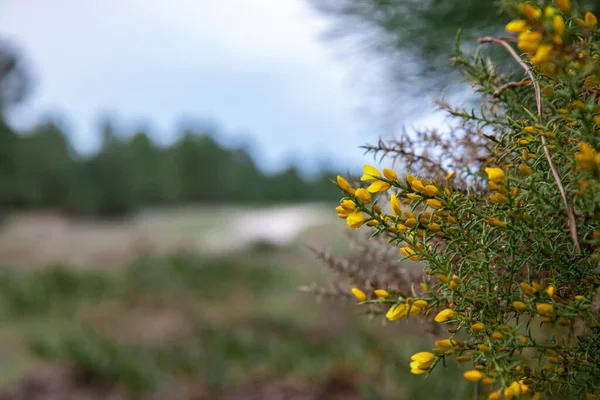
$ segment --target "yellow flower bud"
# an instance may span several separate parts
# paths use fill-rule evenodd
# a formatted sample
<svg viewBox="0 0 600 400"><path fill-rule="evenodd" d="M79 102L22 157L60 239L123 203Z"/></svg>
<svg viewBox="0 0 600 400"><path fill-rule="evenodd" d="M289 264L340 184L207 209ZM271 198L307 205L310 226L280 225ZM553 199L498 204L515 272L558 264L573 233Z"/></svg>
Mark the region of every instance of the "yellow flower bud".
<svg viewBox="0 0 600 400"><path fill-rule="evenodd" d="M499 168L485 168L485 171L488 176L488 178L491 182L498 183L496 184L503 182L505 178L505 174L503 170Z"/></svg>
<svg viewBox="0 0 600 400"><path fill-rule="evenodd" d="M594 14L590 12L586 12L584 19L587 26L592 27L596 25L597 25L597 18Z"/></svg>
<svg viewBox="0 0 600 400"><path fill-rule="evenodd" d="M555 33L561 36L564 34L565 30L565 23L563 17L559 15L555 15L553 18L553 28Z"/></svg>
<svg viewBox="0 0 600 400"><path fill-rule="evenodd" d="M429 199L425 202L432 208L437 210L443 207L443 203L440 201L436 199Z"/></svg>
<svg viewBox="0 0 600 400"><path fill-rule="evenodd" d="M475 330L476 331L480 331L484 330L485 326L481 323L479 322L472 325L471 324L471 329Z"/></svg>
<svg viewBox="0 0 600 400"><path fill-rule="evenodd" d="M486 377L480 382L485 385L492 385L496 382L495 381L493 378L489 377Z"/></svg>
<svg viewBox="0 0 600 400"><path fill-rule="evenodd" d="M504 338L503 334L497 331L496 331L492 333L491 338L498 340L500 340L504 339Z"/></svg>
<svg viewBox="0 0 600 400"><path fill-rule="evenodd" d="M571 10L571 5L570 0L555 0L555 3L558 9L562 11L564 13L569 13Z"/></svg>
<svg viewBox="0 0 600 400"><path fill-rule="evenodd" d="M451 319L452 319L454 312L452 309L445 309L441 311L434 317L434 321L440 323L445 322Z"/></svg>
<svg viewBox="0 0 600 400"><path fill-rule="evenodd" d="M512 304L514 308L520 311L523 311L527 309L527 305L524 303L520 301L514 301Z"/></svg>
<svg viewBox="0 0 600 400"><path fill-rule="evenodd" d="M501 397L500 393L496 392L493 392L488 395L488 400L500 400L501 398Z"/></svg>
<svg viewBox="0 0 600 400"><path fill-rule="evenodd" d="M495 203L502 203L507 201L508 200L507 196L501 193L495 193L491 195L490 196L490 200Z"/></svg>
<svg viewBox="0 0 600 400"><path fill-rule="evenodd" d="M536 304L536 310L541 314L546 316L550 316L553 312L554 311L552 305L547 303L540 303Z"/></svg>
<svg viewBox="0 0 600 400"><path fill-rule="evenodd" d="M421 308L426 308L428 304L428 302L424 300L418 300L414 301L414 306ZM424 290L426 290L425 288Z"/></svg>
<svg viewBox="0 0 600 400"><path fill-rule="evenodd" d="M456 357L456 361L460 363L468 362L468 361L472 360L472 357L467 355L462 355L464 356L458 356Z"/></svg>
<svg viewBox="0 0 600 400"><path fill-rule="evenodd" d="M362 213L356 212L349 215L348 216L346 220L347 220L347 224L352 228L358 228L365 222L366 218Z"/></svg>
<svg viewBox="0 0 600 400"><path fill-rule="evenodd" d="M400 319L401 317L406 315L406 306L404 303L400 303L402 304L395 305L391 307L390 308L386 314L386 319L387 317L390 321L394 321Z"/></svg>
<svg viewBox="0 0 600 400"><path fill-rule="evenodd" d="M369 204L372 200L371 194L365 189L364 188L360 188L355 191L355 196L358 197L363 204Z"/></svg>
<svg viewBox="0 0 600 400"><path fill-rule="evenodd" d="M377 181L373 182L367 189L370 193L379 193L387 191L391 186L389 183L382 181Z"/></svg>
<svg viewBox="0 0 600 400"><path fill-rule="evenodd" d="M498 227L504 227L505 225L502 221L495 217L491 217L488 219L488 223L493 226Z"/></svg>
<svg viewBox="0 0 600 400"><path fill-rule="evenodd" d="M396 195L391 195L390 199L390 203L391 209L394 215L399 216L401 216L402 212L400 201L398 199Z"/></svg>
<svg viewBox="0 0 600 400"><path fill-rule="evenodd" d="M455 171L453 171L449 172L446 176L446 179L449 180L453 179L455 177L456 173Z"/></svg>
<svg viewBox="0 0 600 400"><path fill-rule="evenodd" d="M388 291L382 289L378 289L374 291L374 294L381 299L389 297L390 295Z"/></svg>
<svg viewBox="0 0 600 400"><path fill-rule="evenodd" d="M365 301L367 298L366 294L361 290L357 288L352 288L351 291L354 296L360 301Z"/></svg>
<svg viewBox="0 0 600 400"><path fill-rule="evenodd" d="M519 20L514 20L508 23L505 28L508 32L515 33L519 34L529 29L530 27L528 23L526 21L518 19Z"/></svg>
<svg viewBox="0 0 600 400"><path fill-rule="evenodd" d="M338 185L342 191L347 192L351 194L354 194L354 189L352 188L347 180L341 176L338 175L337 177L337 181Z"/></svg>
<svg viewBox="0 0 600 400"><path fill-rule="evenodd" d="M526 164L525 165L524 163L519 165L519 171L524 174L526 175L530 175L534 173L533 172L531 168Z"/></svg>
<svg viewBox="0 0 600 400"><path fill-rule="evenodd" d="M466 371L463 375L466 379L472 382L477 382L484 378L484 374L479 371L475 370L469 370L471 371Z"/></svg>
<svg viewBox="0 0 600 400"><path fill-rule="evenodd" d="M386 168L384 168L383 171L384 176L388 179L391 180L397 180L398 178L396 172L390 169Z"/></svg>

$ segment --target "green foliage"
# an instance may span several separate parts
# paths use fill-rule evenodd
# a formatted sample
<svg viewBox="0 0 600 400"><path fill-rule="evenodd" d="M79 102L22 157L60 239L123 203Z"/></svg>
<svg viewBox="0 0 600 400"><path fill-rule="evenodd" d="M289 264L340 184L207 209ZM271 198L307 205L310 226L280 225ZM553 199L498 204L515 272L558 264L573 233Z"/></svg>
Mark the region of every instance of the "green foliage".
<svg viewBox="0 0 600 400"><path fill-rule="evenodd" d="M121 344L110 338L101 335L90 327L81 327L65 332L58 338L50 339L44 335L33 337L30 341L30 347L33 353L44 360L69 362L87 374L89 379L101 382L107 382L119 384L132 393L146 393L156 391L158 382L157 378L158 372L147 351L141 347Z"/></svg>
<svg viewBox="0 0 600 400"><path fill-rule="evenodd" d="M467 48L475 48L478 38L485 36L501 35L507 18L498 5L507 1L446 0L310 0L315 8L327 15L337 22L336 31L338 35L360 37L366 51L380 55L386 64L399 93L415 90L421 92L424 86L433 85L438 87L447 85L458 77L450 62L456 34L461 29L463 33L463 40ZM579 3L589 11L600 10L600 0L584 0ZM496 49L485 49L493 54L495 59L500 58L504 63L513 61L506 54Z"/></svg>

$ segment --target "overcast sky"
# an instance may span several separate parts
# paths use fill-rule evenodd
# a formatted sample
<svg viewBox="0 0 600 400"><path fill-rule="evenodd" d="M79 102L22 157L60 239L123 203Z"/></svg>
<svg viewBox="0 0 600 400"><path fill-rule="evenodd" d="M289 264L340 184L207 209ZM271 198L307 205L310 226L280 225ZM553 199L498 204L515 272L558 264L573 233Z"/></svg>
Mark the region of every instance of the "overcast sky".
<svg viewBox="0 0 600 400"><path fill-rule="evenodd" d="M329 21L318 15L302 0L1 0L0 5L0 33L20 46L27 57L35 79L34 94L13 119L21 125L49 112L63 116L77 149L91 151L99 144L96 129L99 116L107 112L129 127L141 124L152 127L152 135L160 144L175 140L176 123L184 118L207 121L218 125L222 133L218 139L226 143L252 142L263 167L272 170L298 159L306 165L328 156L333 158L338 166L351 166L364 161L358 146L377 137L378 131L369 127L369 118L360 112L362 93L358 86L352 84L353 72L346 59L340 57L335 44L321 39L329 26Z"/></svg>

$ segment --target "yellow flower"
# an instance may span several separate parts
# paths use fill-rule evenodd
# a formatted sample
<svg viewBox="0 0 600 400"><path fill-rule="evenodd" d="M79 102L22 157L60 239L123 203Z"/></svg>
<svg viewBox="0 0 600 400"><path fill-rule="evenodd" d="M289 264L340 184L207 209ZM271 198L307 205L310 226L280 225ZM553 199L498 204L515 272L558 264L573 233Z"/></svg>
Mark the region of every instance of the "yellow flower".
<svg viewBox="0 0 600 400"><path fill-rule="evenodd" d="M428 199L426 201L429 206L430 207L437 210L443 207L443 203L440 201L436 199Z"/></svg>
<svg viewBox="0 0 600 400"><path fill-rule="evenodd" d="M552 315L553 311L553 307L551 304L545 303L538 303L537 305L536 303L536 308L539 313L543 315L548 316Z"/></svg>
<svg viewBox="0 0 600 400"><path fill-rule="evenodd" d="M531 63L535 65L539 65L548 63L551 59L551 54L553 49L553 45L549 44L541 44L536 51L535 56L531 58Z"/></svg>
<svg viewBox="0 0 600 400"><path fill-rule="evenodd" d="M569 13L571 10L571 5L570 0L556 0L555 3L558 8L564 13Z"/></svg>
<svg viewBox="0 0 600 400"><path fill-rule="evenodd" d="M559 15L554 15L553 20L553 29L555 33L562 36L564 34L565 30L565 23L563 17Z"/></svg>
<svg viewBox="0 0 600 400"><path fill-rule="evenodd" d="M537 20L541 17L542 11L538 8L531 5L527 3L523 4L523 13L531 20Z"/></svg>
<svg viewBox="0 0 600 400"><path fill-rule="evenodd" d="M361 290L357 288L352 288L351 291L354 296L360 301L365 301L367 298L366 294Z"/></svg>
<svg viewBox="0 0 600 400"><path fill-rule="evenodd" d="M386 168L384 168L383 171L384 176L388 179L391 180L397 180L398 178L396 172L390 169Z"/></svg>
<svg viewBox="0 0 600 400"><path fill-rule="evenodd" d="M450 339L443 339L445 340L441 340L435 341L435 345L440 348L446 349L453 348L456 343L456 342Z"/></svg>
<svg viewBox="0 0 600 400"><path fill-rule="evenodd" d="M419 307L419 308L423 308L427 307L428 303L427 301L423 300L416 300L413 305Z"/></svg>
<svg viewBox="0 0 600 400"><path fill-rule="evenodd" d="M390 295L388 291L382 289L378 289L374 291L374 294L378 297L382 299L385 298L389 297Z"/></svg>
<svg viewBox="0 0 600 400"><path fill-rule="evenodd" d="M493 385L495 382L496 381L492 378L490 377L486 377L481 380L482 384L489 385Z"/></svg>
<svg viewBox="0 0 600 400"><path fill-rule="evenodd" d="M595 165L595 161L596 153L594 149L590 144L586 143L581 143L579 152L575 154L575 158L577 161L581 169L586 170L590 170L594 169Z"/></svg>
<svg viewBox="0 0 600 400"><path fill-rule="evenodd" d="M355 203L351 200L343 200L340 205L341 208L347 211L354 211L355 207L356 207Z"/></svg>
<svg viewBox="0 0 600 400"><path fill-rule="evenodd" d="M360 188L355 191L355 196L359 198L361 202L365 204L369 204L372 200L371 194L365 189L364 188Z"/></svg>
<svg viewBox="0 0 600 400"><path fill-rule="evenodd" d="M362 180L360 181L373 181L377 180L378 177L381 177L381 175L377 169L371 166L367 165L363 165L363 170L364 172L360 179Z"/></svg>
<svg viewBox="0 0 600 400"><path fill-rule="evenodd" d="M347 216L347 224L352 228L358 228L364 223L366 219L364 215L363 214L358 212L355 212Z"/></svg>
<svg viewBox="0 0 600 400"><path fill-rule="evenodd" d="M420 374L425 372L430 369L431 364L435 358L435 354L428 352L420 352L415 354L411 357L411 361L410 365L412 374Z"/></svg>
<svg viewBox="0 0 600 400"><path fill-rule="evenodd" d="M425 192L430 196L434 196L439 195L440 192L439 191L434 185L426 185L425 188Z"/></svg>
<svg viewBox="0 0 600 400"><path fill-rule="evenodd" d="M505 29L509 32L518 34L530 29L529 25L526 21L519 19L516 20L511 21L506 25Z"/></svg>
<svg viewBox="0 0 600 400"><path fill-rule="evenodd" d="M500 193L495 193L491 195L490 196L490 200L495 203L502 203L507 201L508 199L504 194Z"/></svg>
<svg viewBox="0 0 600 400"><path fill-rule="evenodd" d="M594 14L590 12L586 12L584 19L587 26L592 27L596 25L597 25L597 18Z"/></svg>
<svg viewBox="0 0 600 400"><path fill-rule="evenodd" d="M524 303L520 301L514 301L512 304L514 308L518 310L519 311L523 311L527 309L527 305Z"/></svg>
<svg viewBox="0 0 600 400"><path fill-rule="evenodd" d="M402 211L400 202L399 201L396 195L391 195L390 199L390 203L391 209L394 215L399 216L401 216Z"/></svg>
<svg viewBox="0 0 600 400"><path fill-rule="evenodd" d="M416 255L414 250L412 248L406 247L402 247L404 248L400 248L400 253L406 257L408 257L412 260L414 261L418 261L420 260L420 256Z"/></svg>
<svg viewBox="0 0 600 400"><path fill-rule="evenodd" d="M488 400L497 400L501 399L501 395L497 392L493 392L488 395Z"/></svg>
<svg viewBox="0 0 600 400"><path fill-rule="evenodd" d="M347 180L341 176L338 175L337 177L337 181L338 185L342 191L347 192L351 194L354 194L354 189L352 188Z"/></svg>
<svg viewBox="0 0 600 400"><path fill-rule="evenodd" d="M535 31L527 31L520 34L519 33L517 47L522 51L529 53L535 53L538 47L542 37L540 33Z"/></svg>
<svg viewBox="0 0 600 400"><path fill-rule="evenodd" d="M387 191L391 186L389 183L382 181L375 181L366 189L371 193L378 193Z"/></svg>
<svg viewBox="0 0 600 400"><path fill-rule="evenodd" d="M491 217L488 219L488 223L493 226L500 227L504 227L505 225L501 220L495 217Z"/></svg>
<svg viewBox="0 0 600 400"><path fill-rule="evenodd" d="M466 371L463 375L466 379L472 382L477 382L484 378L484 374L479 371L475 370L469 370L471 371Z"/></svg>
<svg viewBox="0 0 600 400"><path fill-rule="evenodd" d="M407 193L406 196L407 197L411 200L416 201L422 199L422 196L412 193Z"/></svg>
<svg viewBox="0 0 600 400"><path fill-rule="evenodd" d="M476 331L480 331L484 329L484 324L483 324L479 322L472 325L471 326L472 329Z"/></svg>
<svg viewBox="0 0 600 400"><path fill-rule="evenodd" d="M484 344L480 344L478 347L478 349L482 352L489 352L490 349L489 346L488 346Z"/></svg>
<svg viewBox="0 0 600 400"><path fill-rule="evenodd" d="M505 174L503 170L499 168L485 168L485 171L488 176L488 179L492 182L498 184L503 182L505 178Z"/></svg>
<svg viewBox="0 0 600 400"><path fill-rule="evenodd" d="M445 309L441 311L435 316L434 321L440 323L445 322L451 319L452 319L454 312L452 309Z"/></svg>
<svg viewBox="0 0 600 400"><path fill-rule="evenodd" d="M550 6L546 6L544 9L544 16L547 17L551 17L556 13L556 9Z"/></svg>
<svg viewBox="0 0 600 400"><path fill-rule="evenodd" d="M533 170L529 167L529 165L523 163L519 165L519 171L524 174L527 175L531 175L533 174Z"/></svg>
<svg viewBox="0 0 600 400"><path fill-rule="evenodd" d="M460 282L456 279L452 279L449 284L449 288L452 290L456 290L458 287L458 283Z"/></svg>
<svg viewBox="0 0 600 400"><path fill-rule="evenodd" d="M491 338L493 339L500 340L504 339L504 338L503 334L497 331L496 331L492 333Z"/></svg>
<svg viewBox="0 0 600 400"><path fill-rule="evenodd" d="M546 292L550 298L554 297L556 288L554 286L550 285L546 290Z"/></svg>
<svg viewBox="0 0 600 400"><path fill-rule="evenodd" d="M402 303L402 304L392 306L388 311L386 314L386 319L387 317L390 321L394 321L399 319L406 314L407 309L406 304Z"/></svg>
<svg viewBox="0 0 600 400"><path fill-rule="evenodd" d="M426 193L426 191L425 187L421 181L415 179L415 180L412 181L411 186L417 191L424 194Z"/></svg>
<svg viewBox="0 0 600 400"><path fill-rule="evenodd" d="M449 172L446 176L446 179L449 180L453 179L455 177L456 173L455 171L453 171Z"/></svg>

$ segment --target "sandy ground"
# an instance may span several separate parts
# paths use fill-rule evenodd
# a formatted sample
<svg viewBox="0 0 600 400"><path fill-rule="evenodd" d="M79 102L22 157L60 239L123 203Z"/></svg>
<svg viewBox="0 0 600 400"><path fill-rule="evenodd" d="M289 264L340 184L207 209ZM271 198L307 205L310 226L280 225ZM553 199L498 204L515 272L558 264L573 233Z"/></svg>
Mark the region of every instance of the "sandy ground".
<svg viewBox="0 0 600 400"><path fill-rule="evenodd" d="M178 251L196 251L209 254L217 254L235 251L243 251L255 243L260 242L281 246L293 243L301 233L312 228L335 225L337 221L333 212L324 204L306 204L256 209L229 206L217 207L189 207L166 210L147 210L126 219L111 221L73 219L55 212L30 212L12 214L0 228L0 260L7 264L37 265L61 262L71 265L112 265L126 262L139 255L155 255Z"/></svg>

